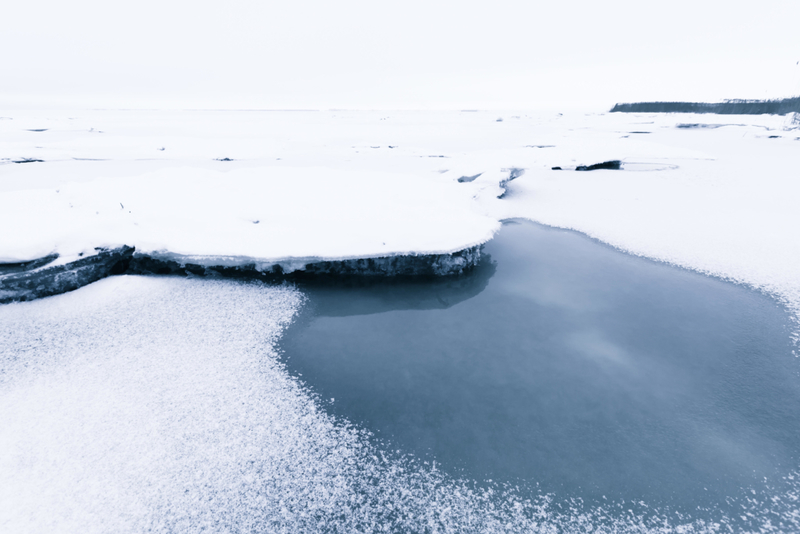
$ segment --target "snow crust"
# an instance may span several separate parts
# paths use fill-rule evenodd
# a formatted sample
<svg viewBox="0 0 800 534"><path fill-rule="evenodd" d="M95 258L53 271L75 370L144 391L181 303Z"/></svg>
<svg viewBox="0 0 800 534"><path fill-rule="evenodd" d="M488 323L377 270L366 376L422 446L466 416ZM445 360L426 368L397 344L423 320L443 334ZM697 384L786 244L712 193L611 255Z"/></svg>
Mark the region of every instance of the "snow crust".
<svg viewBox="0 0 800 534"><path fill-rule="evenodd" d="M498 226L497 222L472 210L470 193L445 178L386 172L313 168L247 168L225 172L187 167L162 169L133 177L102 178L82 183L67 183L55 190L35 189L8 192L0 197L0 223L5 228L17 227L17 231L4 233L0 239L1 261L21 261L56 252L67 259L97 246L132 244L139 252L168 258L189 257L196 262L207 258L212 265L231 265L243 260L268 263L303 264L312 261L387 256L402 254L439 254L452 252L488 241Z"/></svg>

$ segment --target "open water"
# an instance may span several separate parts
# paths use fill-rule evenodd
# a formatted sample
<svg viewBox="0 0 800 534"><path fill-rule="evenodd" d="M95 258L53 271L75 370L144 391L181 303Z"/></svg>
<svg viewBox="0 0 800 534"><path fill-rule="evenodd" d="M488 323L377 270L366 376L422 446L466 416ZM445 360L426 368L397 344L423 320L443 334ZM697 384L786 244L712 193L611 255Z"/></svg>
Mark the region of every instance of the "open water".
<svg viewBox="0 0 800 534"><path fill-rule="evenodd" d="M476 272L457 280L356 283L300 287L309 297L305 310L282 340L283 357L290 371L316 392L329 413L367 428L383 446L410 453L435 464L454 477L519 485L523 493L555 495L556 502L580 500L588 506L630 503L707 519L723 513L735 515L741 499L753 493L776 490L800 465L800 361L792 355L789 314L770 297L740 286L620 252L580 234L524 222L508 223L484 250L490 256Z"/></svg>

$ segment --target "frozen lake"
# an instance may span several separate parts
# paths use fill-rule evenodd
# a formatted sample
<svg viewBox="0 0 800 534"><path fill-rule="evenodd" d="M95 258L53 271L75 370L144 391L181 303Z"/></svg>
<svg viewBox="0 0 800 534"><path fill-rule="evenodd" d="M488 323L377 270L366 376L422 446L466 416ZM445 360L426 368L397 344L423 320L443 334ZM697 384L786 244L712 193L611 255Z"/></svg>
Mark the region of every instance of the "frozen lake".
<svg viewBox="0 0 800 534"><path fill-rule="evenodd" d="M57 297L0 306L0 528L10 532L192 532L207 529L232 532L477 531L598 530L620 532L664 531L715 532L712 520L740 528L796 530L800 392L797 360L792 354L788 314L771 299L746 288L621 253L577 233L525 223L507 224L485 250L492 256L468 277L423 281L273 286L242 281L118 275ZM504 495L505 482L520 487Z"/></svg>
<svg viewBox="0 0 800 534"><path fill-rule="evenodd" d="M457 281L445 281L302 287L309 297L305 310L281 342L288 368L317 392L329 412L372 430L380 441L435 462L453 476L508 482L557 496L557 500L579 498L589 503L645 501L648 505L690 513L697 506L715 509L715 513L691 513L704 518L726 511L725 498L742 496L746 487L761 491L764 481L775 487L800 464L800 365L792 353L789 314L771 298L737 285L622 253L579 234L524 222L508 224L484 249L492 258L470 277Z"/></svg>
<svg viewBox="0 0 800 534"><path fill-rule="evenodd" d="M461 112L37 111L13 112L0 123L10 147L0 160L0 216L6 227L26 230L0 234L0 260L13 263L57 252L65 263L101 246L126 245L203 265L279 264L291 270L312 261L413 253L444 254L486 241L503 220L522 218L549 225L507 224L485 248L491 257L468 277L441 280L286 286L206 278L115 276L60 296L0 308L0 532L241 532L464 531L500 532L561 531L716 531L703 518L761 531L799 531L800 446L797 341L800 298L796 157L799 125L793 117L672 114ZM555 171L609 160L622 160L622 170ZM506 482L521 489L502 495Z"/></svg>

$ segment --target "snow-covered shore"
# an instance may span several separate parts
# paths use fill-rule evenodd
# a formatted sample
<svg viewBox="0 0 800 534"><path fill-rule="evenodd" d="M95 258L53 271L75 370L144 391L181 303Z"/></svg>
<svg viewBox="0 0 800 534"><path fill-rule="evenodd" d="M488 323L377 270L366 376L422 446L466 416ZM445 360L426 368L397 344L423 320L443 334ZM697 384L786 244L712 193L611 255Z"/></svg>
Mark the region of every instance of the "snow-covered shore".
<svg viewBox="0 0 800 534"><path fill-rule="evenodd" d="M138 252L173 260L212 265L242 261L281 266L290 271L310 262L420 254L447 254L490 240L503 218L522 217L550 225L578 230L621 249L766 290L800 313L800 210L795 209L800 192L797 170L800 130L791 117L696 115L456 112L109 111L33 112L1 112L0 127L5 140L0 170L0 261L29 261L57 251L65 262L95 247L135 246ZM550 169L622 159L623 170L580 173ZM498 199L513 168L526 171L507 185L509 192Z"/></svg>

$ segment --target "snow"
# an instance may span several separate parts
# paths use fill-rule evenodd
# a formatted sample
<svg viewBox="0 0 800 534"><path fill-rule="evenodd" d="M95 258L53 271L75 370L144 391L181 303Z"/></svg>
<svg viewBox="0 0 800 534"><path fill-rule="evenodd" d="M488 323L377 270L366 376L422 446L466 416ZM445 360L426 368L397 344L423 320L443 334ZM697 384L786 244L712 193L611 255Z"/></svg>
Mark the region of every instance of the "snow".
<svg viewBox="0 0 800 534"><path fill-rule="evenodd" d="M305 261L388 256L415 253L448 253L487 241L497 228L497 222L471 209L471 198L448 179L387 172L346 171L321 168L273 168L237 169L227 173L179 166L133 177L97 179L89 182L65 184L57 190L30 190L9 192L3 196L4 225L17 227L19 231L3 235L2 244L6 259L31 259L54 251L68 257L98 246L132 244L142 253L165 251L162 255L236 257L263 262ZM211 258L212 264L228 264L231 260Z"/></svg>
<svg viewBox="0 0 800 534"><path fill-rule="evenodd" d="M285 532L419 531L433 524L444 530L471 524L484 531L502 532L509 521L524 529L533 524L521 511L535 509L511 498L500 501L461 482L446 479L435 470L373 448L364 433L327 416L312 395L278 363L275 342L303 299L295 288L236 282L149 277L117 276L51 299L0 306L0 423L0 530L11 533L110 532Z"/></svg>
<svg viewBox="0 0 800 534"><path fill-rule="evenodd" d="M0 130L6 142L0 166L0 226L13 230L0 233L0 261L22 261L58 251L64 261L96 246L131 245L144 252L201 263L273 262L300 268L306 261L454 252L489 240L505 218L522 217L555 226L576 229L626 251L742 283L769 292L800 314L800 255L797 164L800 130L794 117L583 113L322 111L12 111L0 113ZM623 171L551 171L552 166L567 167L621 158ZM509 183L506 195L500 185L515 167L526 172ZM24 158L42 159L44 163L11 164ZM458 178L479 175L475 180L458 183Z"/></svg>
<svg viewBox="0 0 800 534"><path fill-rule="evenodd" d="M280 365L275 343L304 300L294 287L232 281L122 275L108 278L72 292L41 300L0 306L0 460L0 531L13 533L178 532L475 532L573 532L590 528L597 532L717 532L719 526L699 522L674 526L657 511L645 518L612 507L587 510L579 506L551 506L547 496L523 501L511 491L454 479L425 464L388 451L371 442L366 433L326 415L319 399ZM792 482L787 493L750 495L743 509L759 526L776 522L795 530L797 484Z"/></svg>
<svg viewBox="0 0 800 534"><path fill-rule="evenodd" d="M800 255L797 162L800 132L789 117L461 112L316 112L102 111L0 112L0 226L0 257L4 261L31 259L58 250L64 261L84 250L124 243L154 253L224 262L319 259L455 251L490 239L502 219L523 217L554 226L576 229L621 249L765 290L800 314ZM458 531L470 524L477 531L571 531L605 524L617 532L648 530L657 524L603 510L584 512L549 510L546 500L525 504L492 488L481 490L371 445L364 433L326 415L315 396L281 367L275 343L303 300L295 288L225 281L115 276L62 296L0 306L0 530L11 532L372 531L388 526L396 531ZM769 494L755 498L746 512L769 521L778 505ZM550 169L622 159L624 170L579 172ZM782 518L796 525L795 492L786 496ZM715 526L687 525L682 532L713 530ZM513 169L524 169L497 198ZM43 159L44 163L11 163L25 158ZM679 124L705 124L713 127L679 128Z"/></svg>

